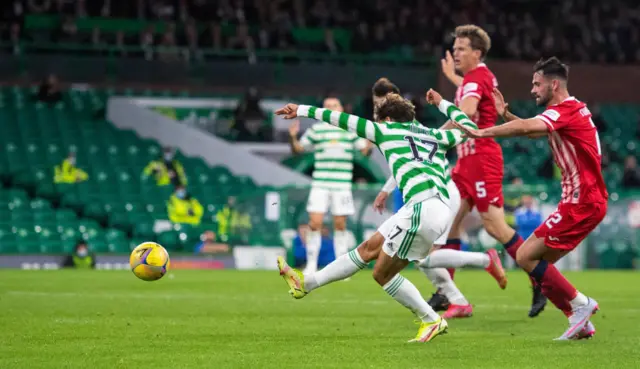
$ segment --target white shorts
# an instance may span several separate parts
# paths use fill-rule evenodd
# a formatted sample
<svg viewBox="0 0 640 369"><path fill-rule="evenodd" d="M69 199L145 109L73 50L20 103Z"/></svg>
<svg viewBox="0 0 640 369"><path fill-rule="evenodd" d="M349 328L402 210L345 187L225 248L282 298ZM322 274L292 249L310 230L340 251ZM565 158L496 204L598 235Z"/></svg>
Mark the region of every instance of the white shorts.
<svg viewBox="0 0 640 369"><path fill-rule="evenodd" d="M380 226L378 230L385 238L382 250L389 256L397 256L401 259L412 261L420 260L427 256L434 242L447 233L447 228L450 224L450 220L455 214L450 208L440 197L436 196L416 204L403 207Z"/></svg>
<svg viewBox="0 0 640 369"><path fill-rule="evenodd" d="M450 180L447 186L447 190L449 195L449 205L452 212L452 215L446 229L446 231L441 237L434 241L434 245L445 245L450 231L456 215L460 208L461 203L461 199L459 191L453 180Z"/></svg>
<svg viewBox="0 0 640 369"><path fill-rule="evenodd" d="M349 190L331 190L320 188L314 188L312 187L308 197L307 208L307 212L312 213L320 213L325 214L329 209L329 204L331 204L331 214L334 216L349 216L355 214L352 192Z"/></svg>

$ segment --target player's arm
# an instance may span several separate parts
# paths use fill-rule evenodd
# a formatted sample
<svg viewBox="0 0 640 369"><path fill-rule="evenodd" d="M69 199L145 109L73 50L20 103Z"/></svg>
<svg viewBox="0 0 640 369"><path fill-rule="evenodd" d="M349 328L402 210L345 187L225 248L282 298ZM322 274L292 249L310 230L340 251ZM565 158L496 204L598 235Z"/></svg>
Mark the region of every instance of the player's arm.
<svg viewBox="0 0 640 369"><path fill-rule="evenodd" d="M397 186L397 184L393 176L390 176L388 180L386 181L381 190L381 192L389 193L393 191Z"/></svg>
<svg viewBox="0 0 640 369"><path fill-rule="evenodd" d="M480 95L478 91L479 89L478 84L474 82L471 82L463 87L463 92L464 94L461 101L459 105L459 109L468 117L472 117L476 114L481 95ZM450 120L438 129L446 130L456 128L456 123Z"/></svg>
<svg viewBox="0 0 640 369"><path fill-rule="evenodd" d="M371 153L372 147L372 145L370 141L364 139L358 138L355 142L355 147L360 151L362 155L367 156Z"/></svg>
<svg viewBox="0 0 640 369"><path fill-rule="evenodd" d="M441 63L442 71L445 77L453 84L457 87L463 83L463 77L458 75L455 70L454 60L450 51L447 51L445 57L446 58L441 59Z"/></svg>
<svg viewBox="0 0 640 369"><path fill-rule="evenodd" d="M452 103L442 98L440 94L431 89L427 92L426 99L429 104L436 105L441 112L449 118L453 125L459 128L464 127L471 130L477 130L478 128L476 124L459 108ZM467 137L463 134L465 133L459 129L444 130L439 129L437 130L433 130L432 135L441 144L445 145L446 149L466 141Z"/></svg>
<svg viewBox="0 0 640 369"><path fill-rule="evenodd" d="M386 204L387 199L390 193L395 189L397 185L395 180L393 176L391 176L384 185L374 201L373 206L375 210L381 214L385 210Z"/></svg>
<svg viewBox="0 0 640 369"><path fill-rule="evenodd" d="M300 130L299 125L299 121L294 121L289 128L289 142L292 153L297 154L303 153L305 150L305 145L302 144L301 141L310 141L308 136L311 129L307 130L301 139L302 140L298 140L297 136Z"/></svg>
<svg viewBox="0 0 640 369"><path fill-rule="evenodd" d="M534 118L514 120L501 125L479 130L471 130L464 127L459 127L464 130L467 136L475 138L515 137L522 136L537 137L548 133L549 129L546 123L538 117L534 117Z"/></svg>
<svg viewBox="0 0 640 369"><path fill-rule="evenodd" d="M505 101L504 97L500 91L496 87L492 92L497 113L505 121L503 122L508 122L516 120L521 120L521 118L512 113L509 109L509 104ZM533 139L543 137L547 134L544 132L541 132L528 135L526 137Z"/></svg>
<svg viewBox="0 0 640 369"><path fill-rule="evenodd" d="M344 130L353 132L360 137L368 140L374 143L380 142L382 134L377 124L373 122L363 118L345 113L307 105L287 104L286 106L276 111L275 115L282 115L287 119L292 119L301 116L323 121L338 127Z"/></svg>

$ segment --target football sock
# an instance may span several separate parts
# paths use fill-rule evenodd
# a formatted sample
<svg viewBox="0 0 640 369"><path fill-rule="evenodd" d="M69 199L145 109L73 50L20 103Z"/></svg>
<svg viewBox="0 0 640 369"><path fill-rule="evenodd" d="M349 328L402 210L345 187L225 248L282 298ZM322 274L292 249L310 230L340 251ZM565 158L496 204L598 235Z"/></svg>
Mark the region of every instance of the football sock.
<svg viewBox="0 0 640 369"><path fill-rule="evenodd" d="M445 249L456 250L458 251L461 250L461 239L455 238L451 239L447 239L447 241L446 245L442 246L441 249ZM453 280L455 273L455 268L448 268L447 270L450 275L451 279Z"/></svg>
<svg viewBox="0 0 640 369"><path fill-rule="evenodd" d="M490 259L488 255L484 253L459 251L447 249L439 249L430 253L419 265L429 268L457 268L467 266L473 266L485 268L489 265Z"/></svg>
<svg viewBox="0 0 640 369"><path fill-rule="evenodd" d="M509 241L504 244L503 243L504 248L509 255L514 259L512 260L516 260L516 255L517 251L524 242L524 241L520 235L516 232L515 232L513 236Z"/></svg>
<svg viewBox="0 0 640 369"><path fill-rule="evenodd" d="M576 310L576 309L585 305L588 304L588 298L583 294L578 291L577 290L577 294L575 298L570 301L570 304L572 308L572 310Z"/></svg>
<svg viewBox="0 0 640 369"><path fill-rule="evenodd" d="M336 259L342 255L346 254L348 251L348 236L346 231L334 230L334 250Z"/></svg>
<svg viewBox="0 0 640 369"><path fill-rule="evenodd" d="M514 261L516 260L516 255L517 251L524 242L524 240L516 231L514 235L508 242L503 245L506 252L511 256ZM531 277L530 278L531 285L535 287L536 283L535 279Z"/></svg>
<svg viewBox="0 0 640 369"><path fill-rule="evenodd" d="M314 273L304 273L304 278L305 290L309 291L333 282L347 278L353 275L366 267L366 263L363 261L356 248L346 254L340 256L321 270Z"/></svg>
<svg viewBox="0 0 640 369"><path fill-rule="evenodd" d="M578 298L577 304L582 301L577 297L578 293L574 286L566 279L554 265L542 259L538 264L529 274L541 286L542 292L551 302L567 316L570 316L572 312L572 306L571 301Z"/></svg>
<svg viewBox="0 0 640 369"><path fill-rule="evenodd" d="M320 231L314 231L310 230L307 234L306 241L306 253L307 261L305 269L305 273L312 273L317 270L317 266L320 248L321 248L321 235Z"/></svg>
<svg viewBox="0 0 640 369"><path fill-rule="evenodd" d="M420 267L421 272L422 271L441 294L445 295L450 303L456 305L468 305L469 303L454 283L446 269L442 268L426 268Z"/></svg>
<svg viewBox="0 0 640 369"><path fill-rule="evenodd" d="M388 282L382 288L392 297L401 304L413 312L422 322L430 322L438 320L439 316L428 304L423 298L420 293L414 285L399 274L397 274Z"/></svg>

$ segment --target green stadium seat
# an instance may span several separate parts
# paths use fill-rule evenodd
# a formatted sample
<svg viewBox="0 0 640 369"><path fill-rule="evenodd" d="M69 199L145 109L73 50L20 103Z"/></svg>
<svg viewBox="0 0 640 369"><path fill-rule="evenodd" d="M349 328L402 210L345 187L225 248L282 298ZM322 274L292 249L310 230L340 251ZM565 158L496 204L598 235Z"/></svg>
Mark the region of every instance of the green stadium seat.
<svg viewBox="0 0 640 369"><path fill-rule="evenodd" d="M180 249L181 245L179 237L179 232L175 231L166 231L159 234L157 238L158 243L164 246L167 250L171 251Z"/></svg>
<svg viewBox="0 0 640 369"><path fill-rule="evenodd" d="M155 239L155 234L153 230L153 223L142 222L140 223L135 224L133 232L134 236L148 240L152 240Z"/></svg>

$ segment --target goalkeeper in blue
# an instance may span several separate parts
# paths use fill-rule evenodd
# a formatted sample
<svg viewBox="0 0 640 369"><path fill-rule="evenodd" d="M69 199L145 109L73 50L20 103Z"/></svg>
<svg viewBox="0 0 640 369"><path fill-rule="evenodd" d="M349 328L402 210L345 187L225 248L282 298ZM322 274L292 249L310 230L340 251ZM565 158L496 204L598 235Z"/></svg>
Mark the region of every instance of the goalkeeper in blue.
<svg viewBox="0 0 640 369"><path fill-rule="evenodd" d="M448 330L447 322L436 313L423 298L415 286L399 274L410 262L424 260L430 252L433 242L446 232L448 224L454 215L447 187L445 152L449 149L467 140L459 129L445 130L431 129L415 124L415 109L409 101L396 94L389 94L375 108L377 123L352 115L306 105L288 104L274 113L289 119L307 117L323 121L354 133L378 146L387 161L393 176L403 195L405 205L385 222L375 234L357 248L339 258L320 271L307 275L288 266L283 258L278 258L278 267L281 275L287 283L294 298L302 298L312 290L332 282L347 278L364 268L369 261L377 259L373 272L374 279L390 296L414 313L421 322L417 335L409 342L427 342ZM464 265L482 266L496 279L501 288L506 287L506 277L496 251L488 253L474 253L460 252L459 257L470 261ZM442 98L437 92L430 90L427 94L427 101L436 106L445 114L460 124L474 125L457 107ZM431 261L438 258L437 250L428 255ZM440 264L431 267L448 267ZM380 231L385 230L384 237ZM376 254L370 250L378 250Z"/></svg>

